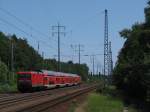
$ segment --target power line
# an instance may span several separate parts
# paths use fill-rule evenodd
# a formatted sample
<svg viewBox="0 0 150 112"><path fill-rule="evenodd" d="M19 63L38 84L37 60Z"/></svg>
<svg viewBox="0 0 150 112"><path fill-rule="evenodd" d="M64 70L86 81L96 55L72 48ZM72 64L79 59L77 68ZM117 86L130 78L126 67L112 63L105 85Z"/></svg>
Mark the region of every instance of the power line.
<svg viewBox="0 0 150 112"><path fill-rule="evenodd" d="M83 55L86 56L90 56L90 57L92 60L92 72L93 76L95 73L95 56L97 56L93 54L91 55Z"/></svg>
<svg viewBox="0 0 150 112"><path fill-rule="evenodd" d="M35 32L39 34L43 37L49 37L48 35L40 31L32 26L21 19L16 16L10 12L0 7L0 10L4 12L6 14L12 17L18 21L20 23L24 25L30 29L34 30ZM57 40L53 40L53 41L57 43ZM61 44L65 45L67 44L63 43ZM47 39L48 38L46 38L46 39Z"/></svg>
<svg viewBox="0 0 150 112"><path fill-rule="evenodd" d="M39 40L38 43L38 52L39 54L40 45Z"/></svg>
<svg viewBox="0 0 150 112"><path fill-rule="evenodd" d="M3 11L3 12L17 20L17 21L21 23L27 27L28 27L33 30L37 33L42 35L43 37L43 35L48 36L44 33L43 33L32 26L25 22L21 19L16 16L10 12L0 7L0 10Z"/></svg>
<svg viewBox="0 0 150 112"><path fill-rule="evenodd" d="M77 55L72 55L64 54L60 56L65 57L71 57L71 56L75 57L79 57L78 53ZM85 54L81 55L80 53L80 56L91 56L91 54ZM97 56L100 55L104 55L102 54L94 54L93 55ZM52 56L56 56L58 55L54 55Z"/></svg>
<svg viewBox="0 0 150 112"><path fill-rule="evenodd" d="M14 70L14 43L12 39L10 40L11 42L11 68L12 76L12 80L14 80L14 72L13 74Z"/></svg>
<svg viewBox="0 0 150 112"><path fill-rule="evenodd" d="M92 59L93 67L93 76L95 73L95 55L92 55Z"/></svg>
<svg viewBox="0 0 150 112"><path fill-rule="evenodd" d="M46 34L40 31L36 28L35 28L31 25L27 23L21 19L17 17L17 16L6 10L0 7L0 10L6 14L12 17L20 23L24 25L30 29L30 30L35 32L39 34L46 39L47 39L47 36L49 39L49 35ZM31 34L27 32L18 27L17 26L10 23L9 25L13 26L14 27L18 30L29 36L30 36L31 36L32 39L33 35L32 34L30 35ZM54 49L56 50L58 50L51 45L53 44L47 44L47 41L42 40L44 39L38 39L42 42L40 43L44 43L42 44L45 45L49 46ZM51 37L52 41L53 41L57 43L57 40L56 40L52 38ZM67 46L66 43L60 42L61 44ZM6 21L8 22L5 21L5 23L9 24L8 23L10 22ZM33 36L37 38L39 36ZM34 38L33 40L35 40Z"/></svg>
<svg viewBox="0 0 150 112"><path fill-rule="evenodd" d="M83 49L83 45L79 44L80 45L75 45L75 52L78 52L78 56L79 64L82 62L80 61L81 59L81 52L85 51Z"/></svg>
<svg viewBox="0 0 150 112"><path fill-rule="evenodd" d="M44 52L42 52L42 59L43 57L42 63L42 67L44 70Z"/></svg>
<svg viewBox="0 0 150 112"><path fill-rule="evenodd" d="M0 19L1 21L11 26L25 34L29 36L30 36L30 33L29 33L25 31L13 24L9 22L8 21L1 18Z"/></svg>
<svg viewBox="0 0 150 112"><path fill-rule="evenodd" d="M11 70L13 73L14 69L14 44L12 39L11 41Z"/></svg>
<svg viewBox="0 0 150 112"><path fill-rule="evenodd" d="M7 14L8 15L14 18L19 22L25 25L26 26L31 27L31 26L19 18L8 11L0 7L0 10Z"/></svg>
<svg viewBox="0 0 150 112"><path fill-rule="evenodd" d="M8 21L1 18L0 19L1 21L10 26L14 28L28 36L32 36L30 37L34 40L36 39L32 37L36 37L32 35L33 36L29 35L31 34L25 31L13 24L9 22ZM52 44L47 44L47 42L41 39L38 39L45 45L51 46L51 48L52 48L56 49L52 46L51 45Z"/></svg>
<svg viewBox="0 0 150 112"><path fill-rule="evenodd" d="M62 32L61 29L63 28L65 31L65 26L61 26L58 22L58 25L52 26L52 30L57 30L53 32L52 33L53 37L56 33L57 34L58 40L58 71L61 71L60 58L60 38L61 34L64 34L65 37L65 32Z"/></svg>

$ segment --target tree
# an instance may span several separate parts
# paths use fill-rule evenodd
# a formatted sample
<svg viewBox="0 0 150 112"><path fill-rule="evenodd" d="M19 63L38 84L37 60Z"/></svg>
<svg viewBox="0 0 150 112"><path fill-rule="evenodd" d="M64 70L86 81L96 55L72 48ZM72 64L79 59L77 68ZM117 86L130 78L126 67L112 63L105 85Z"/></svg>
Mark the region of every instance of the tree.
<svg viewBox="0 0 150 112"><path fill-rule="evenodd" d="M123 90L124 94L129 97L141 101L147 101L150 95L150 0L148 3L148 7L145 8L145 23L140 23L142 24L137 23L133 25L131 29L125 29L121 32L120 33L121 37L125 38L126 39L124 45L119 54L117 63L114 70L113 75L114 84L118 87L116 88Z"/></svg>
<svg viewBox="0 0 150 112"><path fill-rule="evenodd" d="M148 1L148 5L145 9L145 18L146 26L149 27L150 25L150 1Z"/></svg>
<svg viewBox="0 0 150 112"><path fill-rule="evenodd" d="M9 72L7 67L0 59L0 83L6 83L7 81Z"/></svg>

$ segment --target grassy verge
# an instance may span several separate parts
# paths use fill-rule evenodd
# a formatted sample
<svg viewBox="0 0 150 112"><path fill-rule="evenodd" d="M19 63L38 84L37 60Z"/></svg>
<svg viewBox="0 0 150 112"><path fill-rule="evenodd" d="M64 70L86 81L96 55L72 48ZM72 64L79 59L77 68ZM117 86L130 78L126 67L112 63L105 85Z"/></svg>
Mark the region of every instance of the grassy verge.
<svg viewBox="0 0 150 112"><path fill-rule="evenodd" d="M76 103L72 103L70 107L68 112L123 112L124 106L122 100L116 98L110 97L112 96L107 96L97 93L91 93L87 98L86 102L85 100L85 105L82 104L78 105ZM129 107L128 110L128 112L140 112L135 109L131 107ZM79 110L81 111L78 111Z"/></svg>
<svg viewBox="0 0 150 112"><path fill-rule="evenodd" d="M96 93L91 93L93 94L90 94L87 100L88 104L87 102L86 111L87 112L122 112L123 110L123 104L120 100L112 98L113 97L101 95Z"/></svg>
<svg viewBox="0 0 150 112"><path fill-rule="evenodd" d="M78 105L74 102L73 101L69 108L68 112L75 112L75 110L77 106Z"/></svg>
<svg viewBox="0 0 150 112"><path fill-rule="evenodd" d="M80 105L71 105L70 111L68 112L123 112L124 108L124 103L121 96L120 96L118 92L114 86L108 86L104 88L102 85L95 91L96 92L90 93L85 102L85 105L83 105L84 103ZM129 106L128 108L128 112L140 112L134 108L131 107L133 106Z"/></svg>

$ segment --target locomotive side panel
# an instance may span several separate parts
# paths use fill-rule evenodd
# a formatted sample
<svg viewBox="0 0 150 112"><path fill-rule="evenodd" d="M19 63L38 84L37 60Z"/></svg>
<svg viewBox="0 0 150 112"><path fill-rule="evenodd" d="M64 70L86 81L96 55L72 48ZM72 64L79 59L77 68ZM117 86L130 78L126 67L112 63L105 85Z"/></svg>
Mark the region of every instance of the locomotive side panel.
<svg viewBox="0 0 150 112"><path fill-rule="evenodd" d="M32 87L43 87L44 85L43 86L44 81L43 83L44 76L41 74L37 73L33 73L31 76L32 83Z"/></svg>

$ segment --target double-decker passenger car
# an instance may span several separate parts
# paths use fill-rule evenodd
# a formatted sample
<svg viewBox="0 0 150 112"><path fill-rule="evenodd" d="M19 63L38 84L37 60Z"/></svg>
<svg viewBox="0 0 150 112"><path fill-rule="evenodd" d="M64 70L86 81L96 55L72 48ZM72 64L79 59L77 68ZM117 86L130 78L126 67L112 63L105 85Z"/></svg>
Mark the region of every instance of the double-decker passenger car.
<svg viewBox="0 0 150 112"><path fill-rule="evenodd" d="M57 87L65 86L69 86L76 85L81 83L81 77L79 75L75 74L66 73L50 71L44 70L40 70L42 71L35 71L19 72L17 73L18 77L17 83L18 87L18 90L22 92L31 91L38 88L43 89Z"/></svg>

